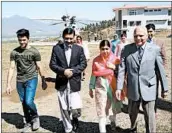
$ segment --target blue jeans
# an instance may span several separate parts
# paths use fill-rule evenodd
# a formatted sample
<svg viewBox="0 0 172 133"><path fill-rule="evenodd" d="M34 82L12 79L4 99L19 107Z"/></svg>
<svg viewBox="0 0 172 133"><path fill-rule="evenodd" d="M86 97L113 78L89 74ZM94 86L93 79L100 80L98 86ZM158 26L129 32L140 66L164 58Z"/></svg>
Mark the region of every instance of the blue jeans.
<svg viewBox="0 0 172 133"><path fill-rule="evenodd" d="M29 80L28 80L25 82L17 82L17 89L20 99L20 100L22 103L24 115L27 123L31 122L33 118L34 119L36 117L38 117L37 109L35 103L34 104L34 99L36 92L37 85L38 83L38 77L34 77L36 78L33 78Z"/></svg>

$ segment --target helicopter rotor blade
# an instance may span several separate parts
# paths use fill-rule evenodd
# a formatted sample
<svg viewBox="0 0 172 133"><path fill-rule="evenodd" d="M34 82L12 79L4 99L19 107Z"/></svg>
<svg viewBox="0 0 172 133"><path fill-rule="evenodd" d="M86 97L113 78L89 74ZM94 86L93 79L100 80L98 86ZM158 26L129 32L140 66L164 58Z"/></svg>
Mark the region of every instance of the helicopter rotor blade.
<svg viewBox="0 0 172 133"><path fill-rule="evenodd" d="M33 19L36 20L45 20L58 21L63 21L60 19Z"/></svg>
<svg viewBox="0 0 172 133"><path fill-rule="evenodd" d="M86 25L90 25L79 21L78 21L75 22L80 23Z"/></svg>
<svg viewBox="0 0 172 133"><path fill-rule="evenodd" d="M50 25L55 25L60 24L65 22L60 22L58 23L53 23Z"/></svg>

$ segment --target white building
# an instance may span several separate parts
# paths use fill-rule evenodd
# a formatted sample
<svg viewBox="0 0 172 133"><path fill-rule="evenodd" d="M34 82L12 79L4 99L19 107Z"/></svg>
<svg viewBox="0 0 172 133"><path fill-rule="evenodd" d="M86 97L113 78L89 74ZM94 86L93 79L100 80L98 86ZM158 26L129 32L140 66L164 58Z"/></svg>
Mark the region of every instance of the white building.
<svg viewBox="0 0 172 133"><path fill-rule="evenodd" d="M123 7L119 8L115 8L114 7L113 12L115 12L116 29L116 33L119 35L124 32L125 33L127 34L127 38L133 38L133 31L135 27L139 25L144 26L150 23L156 24L155 25L157 30L158 29L171 29L171 13L172 9L171 6L140 6L124 5Z"/></svg>

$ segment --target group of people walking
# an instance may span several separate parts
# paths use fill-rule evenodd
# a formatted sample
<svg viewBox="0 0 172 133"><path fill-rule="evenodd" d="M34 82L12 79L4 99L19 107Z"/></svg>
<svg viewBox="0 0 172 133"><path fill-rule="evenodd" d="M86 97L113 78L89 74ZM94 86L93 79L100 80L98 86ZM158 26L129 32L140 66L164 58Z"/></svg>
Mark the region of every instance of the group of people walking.
<svg viewBox="0 0 172 133"><path fill-rule="evenodd" d="M140 104L142 105L145 121L146 133L156 133L155 105L158 94L158 83L161 82L161 95L163 98L167 96L168 88L164 66L166 66L166 57L164 49L162 48L163 44L155 40L152 33L156 30L154 24L150 24L145 27L137 26L134 31L134 43L129 44L126 40L126 34L121 34L121 41L115 42L115 40L111 42L108 40L102 40L99 45L99 54L93 59L92 66L92 71L89 86L89 95L91 98L95 98L97 115L99 119L99 127L100 133L106 133L106 129L107 117L109 117L111 124L111 128L115 133L116 129L116 115L121 112L121 108L123 107L122 101L126 98L128 99L128 106L131 125L131 133L137 133L137 120L136 122ZM55 88L57 92L61 116L65 132L68 133L74 133L78 131L79 123L78 119L81 115L82 101L79 93L81 89L81 82L85 75L85 70L87 66L87 63L90 59L88 48L82 44L82 36L75 36L75 31L71 28L66 28L63 32L63 42L53 47L49 65L50 69L56 74ZM11 84L12 77L15 66L17 67L17 91L22 103L25 121L25 125L22 132L28 131L28 129L37 130L40 126L39 116L34 101L38 80L38 72L42 79L42 85L43 89L47 88L44 74L40 64L41 56L38 50L32 46L29 45L29 31L25 29L21 29L17 31L17 35L20 46L12 51L10 57L10 67L8 75L7 86L6 93L10 94L12 89ZM109 116L109 111L111 107L113 115Z"/></svg>

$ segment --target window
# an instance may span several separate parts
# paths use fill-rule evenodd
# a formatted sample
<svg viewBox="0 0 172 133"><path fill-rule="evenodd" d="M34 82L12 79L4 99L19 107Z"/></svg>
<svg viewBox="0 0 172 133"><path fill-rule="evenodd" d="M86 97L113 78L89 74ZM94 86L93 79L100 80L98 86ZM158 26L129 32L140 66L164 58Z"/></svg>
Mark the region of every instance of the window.
<svg viewBox="0 0 172 133"><path fill-rule="evenodd" d="M147 23L152 23L156 25L161 25L166 23L168 21L166 20L147 20L146 23L149 24Z"/></svg>
<svg viewBox="0 0 172 133"><path fill-rule="evenodd" d="M137 26L141 25L141 21L136 21L136 26Z"/></svg>
<svg viewBox="0 0 172 133"><path fill-rule="evenodd" d="M144 10L144 12L160 12L162 10L160 9L151 9L147 10Z"/></svg>
<svg viewBox="0 0 172 133"><path fill-rule="evenodd" d="M129 10L129 15L136 15L137 14L136 10Z"/></svg>
<svg viewBox="0 0 172 133"><path fill-rule="evenodd" d="M168 25L170 26L171 25L171 21L168 21Z"/></svg>
<svg viewBox="0 0 172 133"><path fill-rule="evenodd" d="M130 21L129 24L129 26L134 26L134 21Z"/></svg>
<svg viewBox="0 0 172 133"><path fill-rule="evenodd" d="M153 23L155 21L153 20L147 20L146 23Z"/></svg>
<svg viewBox="0 0 172 133"><path fill-rule="evenodd" d="M127 20L123 20L123 28L126 28L127 26Z"/></svg>
<svg viewBox="0 0 172 133"><path fill-rule="evenodd" d="M168 10L168 14L170 17L171 13L171 10Z"/></svg>
<svg viewBox="0 0 172 133"><path fill-rule="evenodd" d="M156 20L156 23L159 24L164 24L168 21L166 20Z"/></svg>

